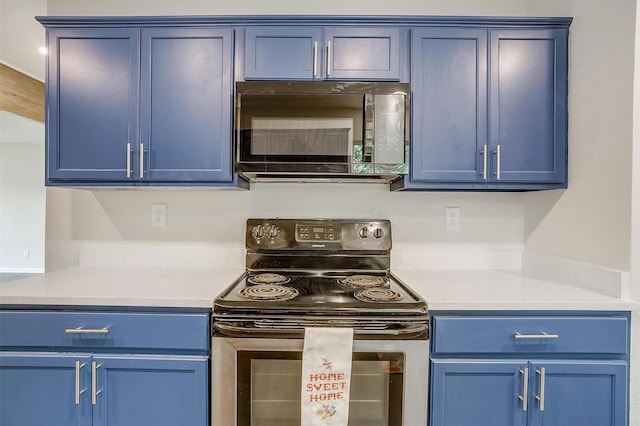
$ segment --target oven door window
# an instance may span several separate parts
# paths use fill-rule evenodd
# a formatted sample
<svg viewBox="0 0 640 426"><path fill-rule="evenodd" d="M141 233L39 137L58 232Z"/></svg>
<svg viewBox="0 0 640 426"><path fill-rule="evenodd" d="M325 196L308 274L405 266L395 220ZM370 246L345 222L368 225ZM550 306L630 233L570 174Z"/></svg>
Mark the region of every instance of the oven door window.
<svg viewBox="0 0 640 426"><path fill-rule="evenodd" d="M237 384L237 426L300 426L301 416L301 388L302 354L297 352L238 351ZM350 398L349 426L402 426L402 413L404 362L404 353L363 353L355 352L353 358Z"/></svg>

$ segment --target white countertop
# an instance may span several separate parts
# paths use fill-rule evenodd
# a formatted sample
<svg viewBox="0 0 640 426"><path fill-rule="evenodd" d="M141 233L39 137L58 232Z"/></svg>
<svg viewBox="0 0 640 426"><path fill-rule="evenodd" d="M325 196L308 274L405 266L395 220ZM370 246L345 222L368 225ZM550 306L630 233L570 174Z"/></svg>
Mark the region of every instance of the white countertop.
<svg viewBox="0 0 640 426"><path fill-rule="evenodd" d="M409 285L426 300L430 311L481 310L578 310L623 311L640 310L640 303L606 295L587 289L551 281L529 277L515 270L399 270L394 272L402 281Z"/></svg>
<svg viewBox="0 0 640 426"><path fill-rule="evenodd" d="M0 304L7 305L123 306L144 307L212 308L214 298L241 275L243 270L239 268L157 267L98 267L92 266L67 269L0 284ZM528 277L515 270L432 270L400 269L392 272L427 301L430 311L483 310L580 310L619 311L640 310L640 303L602 294L591 290L550 281Z"/></svg>
<svg viewBox="0 0 640 426"><path fill-rule="evenodd" d="M133 306L144 307L212 308L214 298L243 273L241 268L161 267L100 267L92 266L66 269L0 284L0 304L9 305Z"/></svg>

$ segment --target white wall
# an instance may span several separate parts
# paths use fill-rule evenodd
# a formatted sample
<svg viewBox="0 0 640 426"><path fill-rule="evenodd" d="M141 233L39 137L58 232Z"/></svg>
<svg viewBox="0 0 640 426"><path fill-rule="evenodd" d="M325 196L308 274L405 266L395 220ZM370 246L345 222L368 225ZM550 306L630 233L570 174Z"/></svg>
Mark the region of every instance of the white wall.
<svg viewBox="0 0 640 426"><path fill-rule="evenodd" d="M0 272L43 272L45 267L45 204L44 171L44 125L40 123L0 110ZM46 15L46 0L0 0L0 62L44 82L45 56L37 53L37 48L44 45L44 28L34 19L34 15ZM29 257L25 257L25 250L29 250Z"/></svg>
<svg viewBox="0 0 640 426"><path fill-rule="evenodd" d="M45 199L44 176L44 151L42 143L0 143L0 272L43 272L45 267ZM30 253L25 258L25 251Z"/></svg>
<svg viewBox="0 0 640 426"><path fill-rule="evenodd" d="M78 260L78 249L84 246L98 245L159 246L223 246L243 248L244 222L247 217L365 217L390 218L393 222L395 248L493 250L522 250L524 222L522 194L416 193L390 193L385 185L377 185L259 184L250 192L182 191L89 191L49 188L47 224L47 270L75 264ZM49 15L63 15L262 14L430 14L521 15L526 12L526 1L365 1L361 0L312 2L241 0L229 2L181 1L110 1L90 2L71 0L48 0ZM444 209L448 206L459 206L462 210L462 231L444 233ZM154 201L168 204L167 228L152 228L150 222L150 206Z"/></svg>
<svg viewBox="0 0 640 426"><path fill-rule="evenodd" d="M147 247L151 246L244 248L244 221L249 217L307 217L326 218L341 217L388 218L393 221L394 249L473 250L522 251L523 212L520 194L390 193L387 186L372 184L257 184L252 191L192 191L186 190L94 191L54 188L47 189L47 270L73 265L77 260L78 248L85 246L126 246ZM447 206L461 206L461 231L444 231L444 211ZM151 227L151 203L167 203L167 227L163 228Z"/></svg>
<svg viewBox="0 0 640 426"><path fill-rule="evenodd" d="M427 1L403 0L394 2L361 0L310 2L239 0L230 2L180 1L110 1L48 0L48 14L57 15L260 14L436 14L461 15L550 15L576 17L571 29L570 60L570 185L568 190L521 194L447 193L390 194L381 187L357 188L352 192L336 186L310 189L319 202L309 202L309 186L261 185L249 193L171 192L152 195L142 192L67 192L63 190L50 190L48 223L47 250L48 268L69 264L77 254L57 254L60 247L80 247L84 244L222 244L241 245L242 220L248 216L384 216L394 218L395 246L452 247L456 248L469 246L494 250L507 245L625 270L629 269L630 198L631 104L634 15L634 0L570 1ZM169 205L169 224L165 230L150 229L149 216L150 202L160 198ZM455 234L441 232L444 206L462 206L463 231ZM272 199L296 200L297 206L275 207ZM72 227L59 226L70 211L75 223ZM344 204L334 202L333 193L340 194ZM61 230L67 228L71 235L63 236Z"/></svg>
<svg viewBox="0 0 640 426"><path fill-rule="evenodd" d="M84 0L48 0L48 14L53 15L183 15L196 14L219 15L276 14L323 14L362 15L415 15L420 14L445 15L521 15L525 13L528 0L401 0L397 1L379 0L326 0L319 2L284 0L239 0L219 1L197 0L105 0L88 2Z"/></svg>
<svg viewBox="0 0 640 426"><path fill-rule="evenodd" d="M574 20L570 29L569 62L569 187L567 191L538 192L529 194L526 199L525 248L529 251L545 253L597 264L616 269L629 270L630 259L632 111L635 5L634 0L612 0L608 1L529 1L529 13L533 15L573 16Z"/></svg>

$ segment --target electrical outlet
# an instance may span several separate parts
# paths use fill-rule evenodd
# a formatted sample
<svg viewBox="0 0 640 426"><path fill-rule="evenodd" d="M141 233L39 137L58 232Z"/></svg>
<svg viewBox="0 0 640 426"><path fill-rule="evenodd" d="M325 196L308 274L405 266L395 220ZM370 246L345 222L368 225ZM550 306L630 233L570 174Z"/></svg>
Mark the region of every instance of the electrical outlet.
<svg viewBox="0 0 640 426"><path fill-rule="evenodd" d="M30 257L30 253L28 249L27 249L23 251L23 256L24 258L28 258Z"/></svg>
<svg viewBox="0 0 640 426"><path fill-rule="evenodd" d="M167 204L151 204L151 225L155 227L166 227L166 218Z"/></svg>
<svg viewBox="0 0 640 426"><path fill-rule="evenodd" d="M445 207L445 230L450 231L456 231L460 230L460 207Z"/></svg>

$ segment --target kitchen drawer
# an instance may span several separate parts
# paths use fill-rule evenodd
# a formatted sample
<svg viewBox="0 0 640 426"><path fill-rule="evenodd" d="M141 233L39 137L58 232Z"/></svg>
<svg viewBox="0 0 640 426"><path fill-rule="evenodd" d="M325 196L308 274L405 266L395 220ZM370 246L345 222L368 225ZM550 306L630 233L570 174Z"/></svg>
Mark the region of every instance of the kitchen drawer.
<svg viewBox="0 0 640 426"><path fill-rule="evenodd" d="M573 317L551 316L533 316L529 317L507 316L433 316L433 353L445 354L458 353L498 354L521 353L627 354L629 345L629 319L624 316L601 317L579 316Z"/></svg>
<svg viewBox="0 0 640 426"><path fill-rule="evenodd" d="M0 311L0 346L4 349L14 347L64 348L96 350L121 349L156 349L190 351L206 351L209 347L210 336L208 315L204 313L161 313L77 312L33 311L24 310L20 311Z"/></svg>

